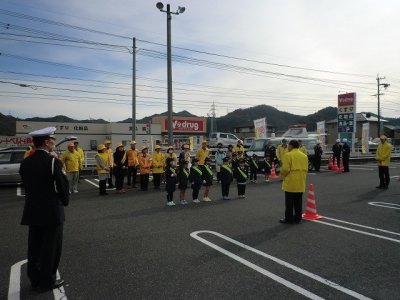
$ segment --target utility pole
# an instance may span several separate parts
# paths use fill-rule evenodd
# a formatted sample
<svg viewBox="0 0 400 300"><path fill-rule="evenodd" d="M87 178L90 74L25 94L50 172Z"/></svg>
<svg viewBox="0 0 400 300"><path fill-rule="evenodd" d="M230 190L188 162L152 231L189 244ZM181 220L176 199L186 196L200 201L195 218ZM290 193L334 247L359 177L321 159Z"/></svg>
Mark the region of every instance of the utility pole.
<svg viewBox="0 0 400 300"><path fill-rule="evenodd" d="M137 39L133 38L132 57L132 140L136 140L136 40Z"/></svg>
<svg viewBox="0 0 400 300"><path fill-rule="evenodd" d="M215 109L215 104L214 100L212 105L211 112L211 124L210 133L215 132L217 130L216 127L215 120L216 116Z"/></svg>
<svg viewBox="0 0 400 300"><path fill-rule="evenodd" d="M171 40L171 26L172 14L178 15L184 12L186 8L178 6L178 10L175 12L171 12L170 5L171 4L167 4L167 10L163 10L164 6L162 2L157 2L156 6L161 12L165 12L167 15L167 77L168 85L167 84L168 91L168 141L169 145L173 145L173 110L172 87L172 61Z"/></svg>
<svg viewBox="0 0 400 300"><path fill-rule="evenodd" d="M381 135L381 128L380 115L381 117L380 110L380 95L384 95L380 93L380 86L383 86L386 90L390 85L391 84L384 83L380 83L380 81L385 79L385 77L379 77L379 74L377 74L377 79L376 77L377 83L377 93L378 111L377 110L378 118L378 133L377 131L378 137Z"/></svg>

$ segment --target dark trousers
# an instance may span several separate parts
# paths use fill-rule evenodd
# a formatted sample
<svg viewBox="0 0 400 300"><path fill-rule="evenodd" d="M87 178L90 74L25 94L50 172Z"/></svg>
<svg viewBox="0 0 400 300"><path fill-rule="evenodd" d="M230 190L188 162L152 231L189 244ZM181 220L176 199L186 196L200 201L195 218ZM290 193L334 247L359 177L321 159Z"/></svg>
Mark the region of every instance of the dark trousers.
<svg viewBox="0 0 400 300"><path fill-rule="evenodd" d="M229 195L229 193L230 183L221 183L222 196L224 197L228 197Z"/></svg>
<svg viewBox="0 0 400 300"><path fill-rule="evenodd" d="M124 174L124 170L118 168L114 169L115 180L115 184L116 190L122 190L123 188Z"/></svg>
<svg viewBox="0 0 400 300"><path fill-rule="evenodd" d="M28 265L27 272L32 286L37 286L44 288L53 285L56 279L56 274L61 256L63 233L63 225L61 224L51 227L33 226L29 226L28 245Z"/></svg>
<svg viewBox="0 0 400 300"><path fill-rule="evenodd" d="M167 202L173 201L173 192L167 192Z"/></svg>
<svg viewBox="0 0 400 300"><path fill-rule="evenodd" d="M257 180L257 171L255 170L250 170L250 180Z"/></svg>
<svg viewBox="0 0 400 300"><path fill-rule="evenodd" d="M127 185L130 186L132 181L132 187L134 187L136 186L137 168L136 166L130 166L128 167L127 180Z"/></svg>
<svg viewBox="0 0 400 300"><path fill-rule="evenodd" d="M108 180L108 188L113 188L114 186L112 179L113 175L113 168L110 168L110 172L109 175L110 173L110 178Z"/></svg>
<svg viewBox="0 0 400 300"><path fill-rule="evenodd" d="M381 186L388 186L390 182L389 169L389 167L387 166L378 166L379 173L380 185Z"/></svg>
<svg viewBox="0 0 400 300"><path fill-rule="evenodd" d="M217 182L220 182L220 178L221 172L217 172L217 176L216 174L217 178Z"/></svg>
<svg viewBox="0 0 400 300"><path fill-rule="evenodd" d="M314 159L314 167L315 171L319 171L320 170L321 162L321 156L315 156Z"/></svg>
<svg viewBox="0 0 400 300"><path fill-rule="evenodd" d="M247 184L237 184L238 194L239 196L244 195L245 195L246 185Z"/></svg>
<svg viewBox="0 0 400 300"><path fill-rule="evenodd" d="M349 157L345 156L344 155L342 159L343 163L343 168L344 172L349 172Z"/></svg>
<svg viewBox="0 0 400 300"><path fill-rule="evenodd" d="M140 174L140 180L141 190L146 190L148 189L149 179L149 174Z"/></svg>
<svg viewBox="0 0 400 300"><path fill-rule="evenodd" d="M198 199L199 191L200 191L200 187L195 186L197 187L192 187L192 198L193 200Z"/></svg>
<svg viewBox="0 0 400 300"><path fill-rule="evenodd" d="M289 222L300 222L302 218L302 197L303 193L302 193L285 192L285 206L286 204L285 213L285 219Z"/></svg>
<svg viewBox="0 0 400 300"><path fill-rule="evenodd" d="M335 160L336 158L337 166L340 167L340 155L333 155L333 159L332 163L334 164L335 162Z"/></svg>
<svg viewBox="0 0 400 300"><path fill-rule="evenodd" d="M161 174L163 173L153 173L153 180L154 186L155 188L159 188L161 184Z"/></svg>
<svg viewBox="0 0 400 300"><path fill-rule="evenodd" d="M104 180L100 180L99 183L99 191L100 195L105 195L106 193L106 181L107 181L105 178Z"/></svg>

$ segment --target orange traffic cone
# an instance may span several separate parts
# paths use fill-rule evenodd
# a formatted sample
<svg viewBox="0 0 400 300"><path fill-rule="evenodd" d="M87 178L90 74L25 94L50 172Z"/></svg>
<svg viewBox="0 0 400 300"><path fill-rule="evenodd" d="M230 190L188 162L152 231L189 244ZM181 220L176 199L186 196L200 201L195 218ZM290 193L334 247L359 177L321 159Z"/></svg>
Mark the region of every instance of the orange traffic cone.
<svg viewBox="0 0 400 300"><path fill-rule="evenodd" d="M339 173L343 173L344 171L343 163L342 163L339 168L338 166L336 172Z"/></svg>
<svg viewBox="0 0 400 300"><path fill-rule="evenodd" d="M330 156L328 160L328 170L332 170L333 169L332 156Z"/></svg>
<svg viewBox="0 0 400 300"><path fill-rule="evenodd" d="M322 216L318 215L317 212L315 197L314 192L314 188L313 184L310 184L308 193L307 198L306 210L305 213L304 212L302 216L304 219L311 220L316 220L322 218Z"/></svg>
<svg viewBox="0 0 400 300"><path fill-rule="evenodd" d="M339 169L337 164L337 160L336 159L332 167L332 171L337 171Z"/></svg>
<svg viewBox="0 0 400 300"><path fill-rule="evenodd" d="M279 175L278 177L275 171L275 165L272 161L272 164L271 173L269 177L270 179L274 179L279 178Z"/></svg>

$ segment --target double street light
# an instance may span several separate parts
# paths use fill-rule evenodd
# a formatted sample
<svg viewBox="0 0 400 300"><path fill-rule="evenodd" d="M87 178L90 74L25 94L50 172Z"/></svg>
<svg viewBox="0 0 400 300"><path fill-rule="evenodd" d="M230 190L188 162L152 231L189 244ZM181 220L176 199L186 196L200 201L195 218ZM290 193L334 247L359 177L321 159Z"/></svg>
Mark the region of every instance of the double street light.
<svg viewBox="0 0 400 300"><path fill-rule="evenodd" d="M181 14L185 11L185 7L178 6L177 12L171 12L170 4L167 4L167 8L168 9L164 10L164 4L161 2L157 2L156 6L161 12L165 12L167 15L167 71L168 93L168 143L173 146L173 113L172 90L172 62L171 39L171 26L172 14L177 15Z"/></svg>

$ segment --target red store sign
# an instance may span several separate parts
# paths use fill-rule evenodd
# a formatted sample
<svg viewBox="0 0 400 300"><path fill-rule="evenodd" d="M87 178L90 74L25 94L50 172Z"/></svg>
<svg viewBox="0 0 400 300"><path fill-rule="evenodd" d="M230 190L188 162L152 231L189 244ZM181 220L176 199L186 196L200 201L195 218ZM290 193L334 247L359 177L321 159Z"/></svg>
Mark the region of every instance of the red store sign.
<svg viewBox="0 0 400 300"><path fill-rule="evenodd" d="M203 120L173 119L173 131L176 132L194 132L201 133L205 132L205 121ZM165 119L164 120L164 130L167 131L169 127L168 124L168 118L167 118Z"/></svg>

